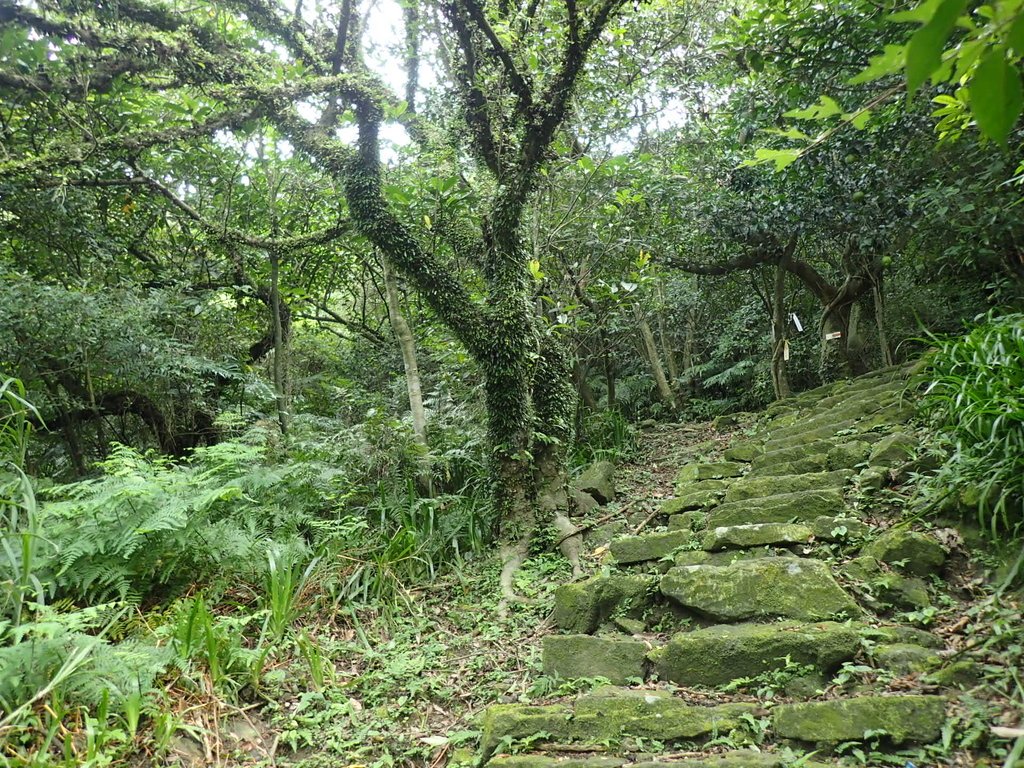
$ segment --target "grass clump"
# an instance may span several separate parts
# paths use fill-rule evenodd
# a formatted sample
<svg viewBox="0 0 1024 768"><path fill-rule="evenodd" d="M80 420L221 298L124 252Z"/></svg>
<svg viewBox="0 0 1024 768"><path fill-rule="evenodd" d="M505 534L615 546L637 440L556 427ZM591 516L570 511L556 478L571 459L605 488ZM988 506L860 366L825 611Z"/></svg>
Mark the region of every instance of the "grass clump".
<svg viewBox="0 0 1024 768"><path fill-rule="evenodd" d="M936 348L930 356L925 374L928 383L921 403L948 457L938 472L935 481L938 486L956 494L967 505L976 506L979 524L994 536L1020 535L1024 514L1024 313L997 315L991 312L963 337L933 338Z"/></svg>

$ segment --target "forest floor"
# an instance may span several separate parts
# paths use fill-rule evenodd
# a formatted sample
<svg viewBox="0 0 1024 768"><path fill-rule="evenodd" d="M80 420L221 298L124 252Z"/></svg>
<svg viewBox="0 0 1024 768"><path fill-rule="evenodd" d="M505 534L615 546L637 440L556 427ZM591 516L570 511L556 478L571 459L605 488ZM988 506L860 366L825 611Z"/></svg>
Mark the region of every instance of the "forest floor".
<svg viewBox="0 0 1024 768"><path fill-rule="evenodd" d="M571 580L569 564L542 542L517 577L516 589L532 603L516 604L505 618L499 616L499 563L493 558L469 561L425 585L411 589L397 584L368 607L321 604L316 583L306 586L306 610L291 641L284 640L267 660L259 683L240 691L237 707L210 693L170 690L176 722L165 753L146 755L139 764L299 766L421 766L472 765L479 737L479 716L495 703L541 703L574 695L596 683L588 680L564 681L541 674L540 638L554 630L550 618L556 587ZM957 699L943 737L945 753L935 763L907 761L906 765L1000 765L1021 725L1024 701L1019 595L996 598L984 578L985 568L998 562L973 559L960 547L947 574L952 594L960 595L920 617L922 625L945 639L950 652L976 659L984 673L978 685ZM660 503L673 496L676 472L687 462L717 456L730 437L706 425L660 425L638 433L635 445L617 469L618 500L593 512L590 521L618 536L658 526ZM582 555L588 573L601 570L607 542L598 534L589 538ZM754 702L780 693L740 688L729 693L730 700ZM897 690L912 692L925 689L918 679L891 681ZM694 703L706 699L706 691L675 691Z"/></svg>

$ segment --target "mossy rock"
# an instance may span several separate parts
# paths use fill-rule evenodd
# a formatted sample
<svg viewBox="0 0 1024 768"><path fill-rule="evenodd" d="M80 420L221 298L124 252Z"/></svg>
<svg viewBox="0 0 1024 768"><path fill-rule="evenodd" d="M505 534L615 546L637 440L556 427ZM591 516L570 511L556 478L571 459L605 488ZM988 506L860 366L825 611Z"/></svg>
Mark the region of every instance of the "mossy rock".
<svg viewBox="0 0 1024 768"><path fill-rule="evenodd" d="M866 627L861 629L862 636L880 643L901 644L912 644L932 649L944 647L944 640L929 632L915 627L901 625L883 626Z"/></svg>
<svg viewBox="0 0 1024 768"><path fill-rule="evenodd" d="M697 511L690 511L670 516L668 520L668 529L671 531L693 531L704 526L706 520L706 516L703 512Z"/></svg>
<svg viewBox="0 0 1024 768"><path fill-rule="evenodd" d="M843 742L864 740L867 734L883 734L890 743L896 744L933 742L939 737L945 718L946 699L938 696L916 695L864 696L853 698L779 705L773 709L772 718L774 731L778 737L804 742L833 744Z"/></svg>
<svg viewBox="0 0 1024 768"><path fill-rule="evenodd" d="M852 539L862 539L869 535L873 528L857 518L821 516L813 520L810 526L816 538L825 541L840 541Z"/></svg>
<svg viewBox="0 0 1024 768"><path fill-rule="evenodd" d="M841 516L846 509L842 491L838 488L804 490L791 493L782 493L724 503L712 509L708 515L707 524L709 528L722 526L794 521L799 522L809 522L824 516Z"/></svg>
<svg viewBox="0 0 1024 768"><path fill-rule="evenodd" d="M763 453L752 462L752 468L757 469L769 465L785 462L797 461L812 455L827 454L834 446L833 442L826 440L820 440L809 443Z"/></svg>
<svg viewBox="0 0 1024 768"><path fill-rule="evenodd" d="M889 605L905 609L918 609L926 607L931 604L926 584L919 578L907 577L895 572L884 569L877 559L868 555L862 555L839 567L839 572L846 578L864 584L866 591L882 602L882 606Z"/></svg>
<svg viewBox="0 0 1024 768"><path fill-rule="evenodd" d="M861 440L854 440L840 443L829 450L826 456L826 462L828 470L834 470L846 468L853 468L862 463L866 460L871 450L871 444Z"/></svg>
<svg viewBox="0 0 1024 768"><path fill-rule="evenodd" d="M724 497L725 502L739 501L778 495L829 489L842 489L854 473L850 470L839 470L831 472L821 472L793 475L771 476L749 476L735 482L730 487Z"/></svg>
<svg viewBox="0 0 1024 768"><path fill-rule="evenodd" d="M619 768L627 763L625 759L608 756L592 756L567 758L548 755L521 754L517 755L502 755L494 757L486 764L492 768Z"/></svg>
<svg viewBox="0 0 1024 768"><path fill-rule="evenodd" d="M825 454L816 454L800 459L790 461L767 463L753 469L750 473L750 477L770 477L786 475L790 476L822 472L829 468Z"/></svg>
<svg viewBox="0 0 1024 768"><path fill-rule="evenodd" d="M709 480L689 486L674 498L664 501L661 508L662 513L669 515L684 511L705 509L717 503L724 494L730 482L719 480Z"/></svg>
<svg viewBox="0 0 1024 768"><path fill-rule="evenodd" d="M689 464L681 468L677 474L676 479L677 488L684 489L696 483L711 480L719 480L741 476L747 465L740 462L718 462L716 463L699 463Z"/></svg>
<svg viewBox="0 0 1024 768"><path fill-rule="evenodd" d="M583 678L605 678L613 684L625 684L631 679L642 679L646 677L648 645L644 641L621 638L607 638L584 635L547 635L542 642L542 666L545 674L568 679Z"/></svg>
<svg viewBox="0 0 1024 768"><path fill-rule="evenodd" d="M836 623L803 624L792 622L771 624L746 624L717 626L675 634L666 645L652 651L648 655L661 679L687 686L719 686L743 677L752 677L767 671L784 668L788 661L812 666L825 673L831 672L842 663L853 658L860 648L860 636L856 629Z"/></svg>
<svg viewBox="0 0 1024 768"><path fill-rule="evenodd" d="M898 675L925 672L941 665L941 658L936 655L933 649L925 648L921 646L907 643L881 644L874 648L871 654L876 668L887 670Z"/></svg>
<svg viewBox="0 0 1024 768"><path fill-rule="evenodd" d="M858 487L864 490L879 490L888 485L890 479L888 470L880 467L867 467L858 474L856 478L856 483Z"/></svg>
<svg viewBox="0 0 1024 768"><path fill-rule="evenodd" d="M612 556L618 564L624 565L656 560L671 554L674 550L692 545L694 538L691 532L683 530L676 530L639 536L630 536L618 538L611 543L610 548Z"/></svg>
<svg viewBox="0 0 1024 768"><path fill-rule="evenodd" d="M616 491L614 480L614 465L608 461L599 461L592 464L584 470L576 480L574 485L579 490L589 494L600 504L605 504L615 499Z"/></svg>
<svg viewBox="0 0 1024 768"><path fill-rule="evenodd" d="M977 686L981 680L982 668L978 663L970 660L961 660L930 673L923 678L924 683L945 687L968 689Z"/></svg>
<svg viewBox="0 0 1024 768"><path fill-rule="evenodd" d="M561 585L555 590L554 623L564 631L581 634L593 633L605 621L616 612L624 611L628 615L639 616L648 605L650 593L656 588L657 581L656 577L622 574L599 576L583 582Z"/></svg>
<svg viewBox="0 0 1024 768"><path fill-rule="evenodd" d="M751 463L764 453L764 447L758 443L744 442L729 446L724 452L723 456L727 461L734 462Z"/></svg>
<svg viewBox="0 0 1024 768"><path fill-rule="evenodd" d="M739 561L727 566L699 565L672 568L661 580L660 589L662 593L683 607L720 622L739 622L754 618L779 617L810 621L822 621L840 614L850 617L859 615L860 611L853 599L835 582L827 565L821 561L791 557L778 557Z"/></svg>
<svg viewBox="0 0 1024 768"><path fill-rule="evenodd" d="M760 546L777 544L788 545L808 542L815 534L809 526L792 523L756 523L736 526L722 526L711 529L705 534L702 544L702 548L709 551L732 548L748 549Z"/></svg>
<svg viewBox="0 0 1024 768"><path fill-rule="evenodd" d="M707 707L691 705L663 691L635 690L606 686L581 697L573 703L536 706L517 704L493 705L486 710L481 720L481 756L485 762L504 739L523 740L544 733L546 742L563 744L577 742L593 744L630 738L657 739L664 742L705 738L715 734L723 734L742 726L744 715L751 716L758 710L754 704L729 704Z"/></svg>
<svg viewBox="0 0 1024 768"><path fill-rule="evenodd" d="M644 762L633 764L630 768L783 768L792 762L768 753L743 750L713 755L680 759L674 759L670 762ZM804 763L805 768L816 768L817 764L811 763Z"/></svg>
<svg viewBox="0 0 1024 768"><path fill-rule="evenodd" d="M751 549L737 549L712 552L701 550L684 551L676 553L673 559L675 566L682 566L708 564L718 566L730 565L735 562L760 558L773 557L792 555L791 552L767 546Z"/></svg>
<svg viewBox="0 0 1024 768"><path fill-rule="evenodd" d="M919 446L919 441L910 435L900 432L882 438L873 448L868 458L869 465L888 468L907 462L915 449Z"/></svg>
<svg viewBox="0 0 1024 768"><path fill-rule="evenodd" d="M933 537L927 534L905 529L890 529L863 548L863 554L887 563L904 562L903 569L912 574L923 576L938 572L944 564L947 557L946 549Z"/></svg>
<svg viewBox="0 0 1024 768"><path fill-rule="evenodd" d="M667 742L683 739L696 739L716 734L722 734L743 726L743 715L751 715L758 709L757 705L742 703L704 707L691 705L663 691L624 689L607 686L581 697L574 708L576 723L586 740L592 743L619 737L652 738Z"/></svg>

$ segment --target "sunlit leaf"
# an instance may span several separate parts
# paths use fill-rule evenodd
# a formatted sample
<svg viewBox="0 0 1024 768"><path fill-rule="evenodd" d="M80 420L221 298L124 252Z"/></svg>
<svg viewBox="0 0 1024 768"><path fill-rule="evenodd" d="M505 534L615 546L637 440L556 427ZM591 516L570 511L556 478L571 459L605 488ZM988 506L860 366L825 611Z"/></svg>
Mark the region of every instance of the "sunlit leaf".
<svg viewBox="0 0 1024 768"><path fill-rule="evenodd" d="M970 99L973 115L982 134L999 143L1005 143L1007 137L1020 116L1024 100L1020 75L1007 59L1005 49L997 48L987 53L977 67L969 86Z"/></svg>

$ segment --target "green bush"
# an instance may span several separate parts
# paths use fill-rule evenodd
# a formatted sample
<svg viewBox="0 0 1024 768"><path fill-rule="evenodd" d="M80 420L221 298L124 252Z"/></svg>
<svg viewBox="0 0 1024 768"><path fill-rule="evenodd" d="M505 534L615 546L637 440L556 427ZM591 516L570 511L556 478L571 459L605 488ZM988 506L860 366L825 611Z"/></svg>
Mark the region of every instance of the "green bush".
<svg viewBox="0 0 1024 768"><path fill-rule="evenodd" d="M958 495L963 500L977 504L979 522L994 535L1020 533L1024 515L1024 346L1024 314L990 314L967 335L956 338L932 338L936 348L929 357L925 376L928 383L923 400L923 408L930 417L940 441L950 454L936 478L938 486Z"/></svg>

